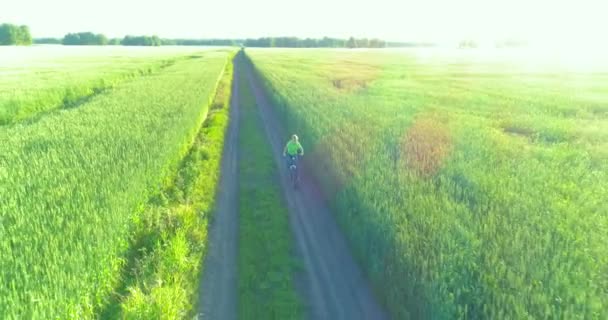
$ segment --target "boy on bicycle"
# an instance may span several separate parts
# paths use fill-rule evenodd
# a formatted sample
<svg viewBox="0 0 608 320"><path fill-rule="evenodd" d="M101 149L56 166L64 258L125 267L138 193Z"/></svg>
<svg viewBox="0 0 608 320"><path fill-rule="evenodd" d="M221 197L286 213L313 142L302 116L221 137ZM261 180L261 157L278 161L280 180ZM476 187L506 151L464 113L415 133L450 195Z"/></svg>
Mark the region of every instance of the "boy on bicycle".
<svg viewBox="0 0 608 320"><path fill-rule="evenodd" d="M304 151L303 148L299 142L298 136L294 133L291 138L287 143L285 147L283 152L283 156L287 158L287 164L289 169L292 165L296 165L298 157L304 155Z"/></svg>

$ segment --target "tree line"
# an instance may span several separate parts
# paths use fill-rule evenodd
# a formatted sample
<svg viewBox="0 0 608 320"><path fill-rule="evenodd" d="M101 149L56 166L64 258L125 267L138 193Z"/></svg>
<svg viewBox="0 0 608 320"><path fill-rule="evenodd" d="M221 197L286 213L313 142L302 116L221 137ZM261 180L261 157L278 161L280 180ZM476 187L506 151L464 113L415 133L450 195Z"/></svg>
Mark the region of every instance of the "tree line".
<svg viewBox="0 0 608 320"><path fill-rule="evenodd" d="M0 45L30 45L32 42L32 37L28 26L22 25L21 26L5 23L0 25Z"/></svg>
<svg viewBox="0 0 608 320"><path fill-rule="evenodd" d="M32 43L38 44L91 45L141 45L158 46L162 45L185 46L239 46L246 40L238 39L172 39L160 38L157 36L127 36L123 38L110 38L106 40L108 41L102 40L106 37L96 37L97 41L88 41L84 39L91 39L90 33L86 32L87 33L78 33L78 35L87 34L87 35L74 38L73 35L69 37L60 38L45 37L43 38L34 38ZM73 41L73 39L79 39L79 41Z"/></svg>
<svg viewBox="0 0 608 320"><path fill-rule="evenodd" d="M91 32L82 32L78 33L69 33L59 42L64 45L114 45L137 46L159 46L163 44L161 39L157 36L132 36L128 35L121 39L117 38L109 39L103 34L95 34ZM44 38L44 42L40 41L35 43L57 43L51 38Z"/></svg>
<svg viewBox="0 0 608 320"><path fill-rule="evenodd" d="M108 39L105 35L101 34L95 34L91 32L82 32L78 33L69 33L64 36L61 43L64 45L104 45L108 44Z"/></svg>
<svg viewBox="0 0 608 320"><path fill-rule="evenodd" d="M126 46L159 46L163 45L162 41L159 37L154 35L155 36L125 36L122 40L120 44Z"/></svg>
<svg viewBox="0 0 608 320"><path fill-rule="evenodd" d="M240 39L163 39L163 45L168 45L189 46L240 46L244 40Z"/></svg>
<svg viewBox="0 0 608 320"><path fill-rule="evenodd" d="M154 35L133 36L128 35L123 38L109 38L104 35L91 32L68 33L62 38L40 38L32 39L28 26L20 26L9 24L0 24L0 45L28 45L33 43L42 44L85 45L113 45L136 46L156 46L167 45L190 46L234 46L257 47L302 48L373 48L396 47L411 47L430 46L434 44L428 43L400 42L389 42L375 38L356 38L352 37L345 39L325 37L321 38L275 37L269 37L242 39L164 39Z"/></svg>
<svg viewBox="0 0 608 320"><path fill-rule="evenodd" d="M381 48L387 45L386 41L378 39L356 38L352 37L348 39L331 38L327 37L319 38L308 38L286 37L261 37L263 38L251 39L247 39L242 43L246 47L272 47L295 48L316 48L320 47L337 48Z"/></svg>
<svg viewBox="0 0 608 320"><path fill-rule="evenodd" d="M34 39L34 43L41 44L86 45L98 45L155 46L166 45L189 46L234 46L257 47L298 48L318 48L322 47L331 48L377 48L401 46L401 43L393 43L378 39L356 38L343 39L326 37L322 38L273 37L268 37L244 39L166 39L155 36L127 36L121 39L117 38L108 39L103 34L95 34L88 32L72 33L68 34L62 39L46 38Z"/></svg>

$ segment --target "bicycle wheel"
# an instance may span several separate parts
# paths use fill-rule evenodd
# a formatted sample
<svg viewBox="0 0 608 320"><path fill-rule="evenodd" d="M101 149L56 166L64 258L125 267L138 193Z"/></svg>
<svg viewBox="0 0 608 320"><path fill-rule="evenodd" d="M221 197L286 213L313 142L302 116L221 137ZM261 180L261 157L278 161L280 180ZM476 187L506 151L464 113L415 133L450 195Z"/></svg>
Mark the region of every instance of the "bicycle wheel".
<svg viewBox="0 0 608 320"><path fill-rule="evenodd" d="M294 188L296 188L297 182L297 169L293 165L290 169L290 173L291 183Z"/></svg>

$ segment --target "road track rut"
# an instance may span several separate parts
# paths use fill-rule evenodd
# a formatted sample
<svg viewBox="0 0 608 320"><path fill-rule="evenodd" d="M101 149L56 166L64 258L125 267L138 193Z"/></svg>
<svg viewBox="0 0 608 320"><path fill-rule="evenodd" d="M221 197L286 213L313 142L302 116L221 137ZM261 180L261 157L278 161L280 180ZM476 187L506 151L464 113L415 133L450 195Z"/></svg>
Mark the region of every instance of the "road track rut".
<svg viewBox="0 0 608 320"><path fill-rule="evenodd" d="M215 206L215 211L209 229L208 239L209 247L205 257L204 268L202 275L199 302L199 318L208 319L235 320L237 316L237 264L238 242L238 209L237 205L238 197L238 156L239 106L238 91L239 93L238 72L235 66L233 74L233 81L231 103L229 118L228 130L225 136L221 167L221 174Z"/></svg>

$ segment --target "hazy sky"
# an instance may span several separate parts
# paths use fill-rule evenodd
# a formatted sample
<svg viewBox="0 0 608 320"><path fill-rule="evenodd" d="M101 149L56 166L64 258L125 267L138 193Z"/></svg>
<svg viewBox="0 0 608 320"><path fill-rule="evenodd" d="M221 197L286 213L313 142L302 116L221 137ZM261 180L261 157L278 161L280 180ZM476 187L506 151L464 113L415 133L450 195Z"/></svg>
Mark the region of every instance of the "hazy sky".
<svg viewBox="0 0 608 320"><path fill-rule="evenodd" d="M162 37L206 38L223 37L233 38L289 35L304 37L336 36L377 37L390 40L404 40L453 41L465 38L474 38L480 41L492 41L509 37L515 37L533 41L554 41L565 38L584 42L607 37L608 25L606 1L598 0L421 0L298 0L175 0L169 1L133 0L0 0L0 22L6 22L29 25L34 37L51 36L63 36L66 32L89 31L104 33L111 37L121 37L127 34L156 34Z"/></svg>

